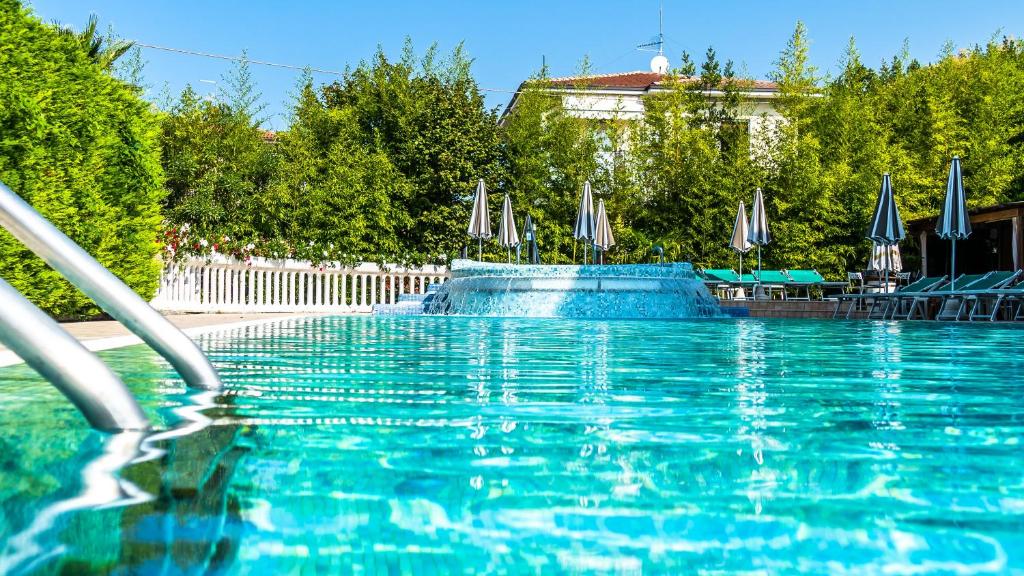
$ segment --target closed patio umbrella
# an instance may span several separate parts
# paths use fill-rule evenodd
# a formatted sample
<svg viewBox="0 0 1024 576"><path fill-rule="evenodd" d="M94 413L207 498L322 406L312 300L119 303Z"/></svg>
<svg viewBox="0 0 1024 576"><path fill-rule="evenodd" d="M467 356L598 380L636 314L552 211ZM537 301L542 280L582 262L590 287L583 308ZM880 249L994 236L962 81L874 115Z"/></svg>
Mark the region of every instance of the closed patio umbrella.
<svg viewBox="0 0 1024 576"><path fill-rule="evenodd" d="M763 294L760 281L761 271L761 247L771 242L771 237L768 226L764 205L763 195L760 187L756 189L753 211L751 217L747 234L747 240L752 244L758 246L758 287L755 296L759 293Z"/></svg>
<svg viewBox="0 0 1024 576"><path fill-rule="evenodd" d="M511 248L519 246L519 239L513 216L511 203L509 195L506 193L504 197L498 236L500 245L507 248L509 264L511 261Z"/></svg>
<svg viewBox="0 0 1024 576"><path fill-rule="evenodd" d="M479 179L476 189L471 217L468 230L469 236L478 239L478 260L482 261L482 240L492 238L491 228L489 221L487 196L486 189L483 179Z"/></svg>
<svg viewBox="0 0 1024 576"><path fill-rule="evenodd" d="M597 214L596 225L595 243L602 252L602 264L604 261L604 253L608 251L611 247L615 245L615 242L605 208L604 200L599 201Z"/></svg>
<svg viewBox="0 0 1024 576"><path fill-rule="evenodd" d="M889 271L893 268L888 259L891 254L889 247L893 247L905 238L905 232L894 197L889 173L884 173L876 206L867 235L875 244L885 247L883 253L888 261L884 264L885 280L885 290L888 291L889 282Z"/></svg>
<svg viewBox="0 0 1024 576"><path fill-rule="evenodd" d="M742 268L743 254L747 252L753 247L747 238L748 232L748 225L744 202L740 201L730 242L730 248L739 255L739 274L742 278Z"/></svg>
<svg viewBox="0 0 1024 576"><path fill-rule="evenodd" d="M869 257L867 269L870 271L885 272L883 271L898 272L902 271L902 265L900 248L897 244L889 245L884 245L873 242L871 256Z"/></svg>
<svg viewBox="0 0 1024 576"><path fill-rule="evenodd" d="M951 263L951 290L955 290L956 267L956 240L968 238L972 231L966 203L966 195L963 187L960 160L958 156L954 156L951 163L943 209L936 225L936 233L940 238L952 240Z"/></svg>
<svg viewBox="0 0 1024 576"><path fill-rule="evenodd" d="M539 253L539 248L537 242L536 227L532 220L531 215L527 214L524 225L523 236L523 240L526 244L527 250L527 259L529 264L540 264Z"/></svg>
<svg viewBox="0 0 1024 576"><path fill-rule="evenodd" d="M590 244L594 239L596 235L592 193L590 182L586 180L578 211L576 222L574 229L574 238L578 240L583 240ZM586 252L584 255L584 263L586 263Z"/></svg>

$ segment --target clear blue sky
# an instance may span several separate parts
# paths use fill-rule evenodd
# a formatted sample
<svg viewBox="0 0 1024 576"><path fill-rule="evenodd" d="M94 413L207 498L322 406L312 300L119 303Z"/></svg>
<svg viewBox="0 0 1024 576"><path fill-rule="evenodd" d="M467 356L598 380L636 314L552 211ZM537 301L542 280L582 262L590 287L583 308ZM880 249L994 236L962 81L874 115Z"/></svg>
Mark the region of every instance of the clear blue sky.
<svg viewBox="0 0 1024 576"><path fill-rule="evenodd" d="M252 59L338 70L370 57L379 45L396 58L407 35L420 51L435 41L446 52L462 40L474 62L473 72L482 87L512 91L525 78L538 69L544 56L553 75L571 75L586 54L597 73L647 69L651 54L633 49L657 33L658 0L583 1L519 0L348 2L325 0L272 1L268 0L35 0L29 3L42 18L80 27L92 12L100 16L101 28L111 24L120 36L146 43L235 56L245 48ZM721 60L732 58L743 74L765 78L799 18L807 24L812 42L812 62L825 72L833 72L850 36L855 35L865 63L874 66L898 52L907 38L912 56L924 62L933 60L948 39L958 48L986 42L996 32L1020 37L1024 31L1024 2L1017 0L954 1L944 0L887 0L701 1L665 0L666 54L675 65L684 49L700 60L707 46L714 45ZM176 95L188 82L203 93L217 90L215 83L231 66L228 62L145 50L146 75L153 97L166 84ZM284 129L288 96L298 77L298 72L253 66L268 108L270 128ZM488 105L504 106L511 94L488 92ZM315 75L318 82L331 81L331 76Z"/></svg>

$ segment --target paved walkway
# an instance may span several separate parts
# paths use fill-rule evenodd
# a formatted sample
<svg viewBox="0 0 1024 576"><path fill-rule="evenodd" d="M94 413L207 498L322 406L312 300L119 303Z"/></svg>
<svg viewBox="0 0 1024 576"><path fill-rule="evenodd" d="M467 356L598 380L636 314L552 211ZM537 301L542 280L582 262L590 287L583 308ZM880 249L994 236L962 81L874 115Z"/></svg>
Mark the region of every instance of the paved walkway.
<svg viewBox="0 0 1024 576"><path fill-rule="evenodd" d="M251 314L174 314L164 316L176 326L183 329L210 327L217 325L262 320L307 316L312 315L307 313L300 314L288 313L255 313ZM117 321L85 321L61 323L62 327L75 337L81 341L93 339L126 336L132 334Z"/></svg>
<svg viewBox="0 0 1024 576"><path fill-rule="evenodd" d="M266 322L288 318L321 315L314 313L254 313L250 314L173 314L164 316L190 336L214 330L219 326L227 325ZM138 343L138 339L117 321L84 321L60 323L62 327L92 350L108 349ZM0 366L19 363L20 359L0 344Z"/></svg>

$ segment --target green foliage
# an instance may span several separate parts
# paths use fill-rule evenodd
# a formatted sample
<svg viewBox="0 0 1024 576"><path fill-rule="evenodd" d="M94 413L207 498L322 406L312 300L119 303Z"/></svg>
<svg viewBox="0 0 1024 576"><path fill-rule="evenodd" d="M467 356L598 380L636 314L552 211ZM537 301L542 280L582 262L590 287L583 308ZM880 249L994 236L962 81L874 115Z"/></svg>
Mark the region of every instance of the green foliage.
<svg viewBox="0 0 1024 576"><path fill-rule="evenodd" d="M503 187L510 195L521 222L528 212L535 223L544 261L548 263L562 263L582 260L582 244L573 239L572 234L579 198L585 182L590 179L596 199L607 197L610 211L614 215L612 197L615 169L600 171L602 158L606 168L615 155L614 129L609 126L607 131L599 124L566 113L560 96L553 96L547 89L547 78L539 76L528 81L517 96L516 106L502 123L502 141Z"/></svg>
<svg viewBox="0 0 1024 576"><path fill-rule="evenodd" d="M137 97L137 89L109 75L109 58L97 58L94 43L41 22L15 0L0 0L0 179L145 298L153 295L159 278L156 235L160 220L159 205L163 195L156 122L148 104ZM47 311L59 317L85 316L97 312L91 302L8 234L0 232L0 275Z"/></svg>
<svg viewBox="0 0 1024 576"><path fill-rule="evenodd" d="M417 65L411 44L408 40L400 61L392 61L380 50L370 63L363 63L340 81L323 88L323 97L326 108L348 113L358 127L356 143L368 150L384 154L402 177L391 199L394 207L407 218L395 228L401 248L400 259L419 262L436 259L441 254L455 254L466 241L465 228L470 214L472 193L478 179L483 178L493 186L500 178L498 159L499 140L495 112L485 109L483 98L470 72L471 63L460 44L445 61L438 61L436 47L430 47ZM493 197L491 205L501 205Z"/></svg>
<svg viewBox="0 0 1024 576"><path fill-rule="evenodd" d="M116 61L123 56L133 48L134 43L103 36L98 32L98 19L96 15L91 15L82 31L78 32L71 28L62 26L57 26L57 32L63 36L77 42L86 53L89 59L105 70L110 70Z"/></svg>
<svg viewBox="0 0 1024 576"><path fill-rule="evenodd" d="M897 200L906 221L936 214L942 201L949 162L953 155L961 155L970 206L981 206L1024 199L1024 151L1013 135L1020 134L1024 117L1017 95L1024 87L1024 51L1017 40L994 41L955 54L949 48L937 63L925 66L909 59L906 48L874 72L862 64L852 39L839 76L820 86L806 63L806 34L800 25L780 60L776 74L783 96L780 108L788 120L774 146L775 166L765 183L775 240L767 252L770 263L783 267L815 267L832 275L863 266L871 245L864 237L883 171L891 173Z"/></svg>
<svg viewBox="0 0 1024 576"><path fill-rule="evenodd" d="M863 237L883 172L890 172L905 220L937 213L950 156L961 155L972 206L1023 199L1024 176L1024 49L1018 40L994 41L957 53L948 46L933 65L911 60L906 46L875 70L863 65L852 38L836 77L823 78L812 65L808 30L799 22L769 75L779 88L772 103L782 120L756 114L755 103L745 95L755 84L736 75L732 63L710 47L698 62L683 53L679 65L646 100L642 118L617 113L597 121L575 113L572 92L553 92L545 69L522 85L506 117L486 108L461 45L445 57L433 45L418 58L410 42L396 60L381 51L331 85L315 88L307 74L300 83L290 128L269 140L259 127L260 97L245 61L223 82L229 89L210 102L187 89L164 118L162 136L168 193L166 209L175 243L202 252L215 243L249 254L343 260L439 261L471 243L465 232L476 178L487 181L494 223L504 193L510 196L520 225L528 212L536 222L546 262L582 261L583 245L572 238L572 225L584 182L590 180L597 199L605 199L617 242L608 261L647 261L653 244L661 245L670 259L691 261L698 265L732 265L735 257L726 245L738 201L752 202L755 188L762 187L774 241L764 249L765 264L777 268L813 268L834 277L863 265L870 244ZM488 241L483 257L504 260L504 250ZM589 73L586 57L580 74Z"/></svg>
<svg viewBox="0 0 1024 576"><path fill-rule="evenodd" d="M351 262L361 259L381 261L400 253L399 233L410 226L409 216L398 207L411 195L411 187L383 151L363 146L359 127L353 109L327 109L308 83L301 91L292 128L280 138L281 155L278 172L268 194L262 196L260 210L273 237L286 239L298 246L320 247L320 253L312 255L313 261L333 255L335 259Z"/></svg>
<svg viewBox="0 0 1024 576"><path fill-rule="evenodd" d="M432 46L418 62L409 43L399 61L391 61L381 52L317 94L307 73L299 83L290 129L268 140L258 126L259 96L244 59L225 83L230 89L213 101L201 100L187 89L163 121L163 148L167 177L169 230L189 225L189 235L224 243L254 245L244 254L326 260L419 263L446 259L466 243L464 228L469 216L471 194L478 177L493 183L500 180L498 131L495 112L486 110L461 46L443 61ZM182 246L187 251L204 251L190 241Z"/></svg>
<svg viewBox="0 0 1024 576"><path fill-rule="evenodd" d="M276 168L273 145L266 141L263 131L253 122L246 109L236 109L228 104L202 99L189 87L184 90L180 98L163 119L160 139L167 190L166 211L168 218L175 223L189 223L197 233L213 236L224 235L250 238L263 236L274 230L260 213L260 199L267 191Z"/></svg>

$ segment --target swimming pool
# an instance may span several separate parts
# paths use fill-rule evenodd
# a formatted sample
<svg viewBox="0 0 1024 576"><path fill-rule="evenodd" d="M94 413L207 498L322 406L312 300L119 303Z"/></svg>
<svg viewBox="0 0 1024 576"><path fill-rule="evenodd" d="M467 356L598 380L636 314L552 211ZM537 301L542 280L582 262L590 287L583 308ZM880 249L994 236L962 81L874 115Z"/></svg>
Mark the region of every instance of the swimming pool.
<svg viewBox="0 0 1024 576"><path fill-rule="evenodd" d="M676 573L752 571L834 573L1024 573L1024 395L1024 334L1018 327L954 324L723 319L695 321L587 321L424 317L327 317L291 320L200 337L228 387L222 394L188 392L165 363L141 346L103 352L164 432L152 438L94 433L62 397L23 366L0 369L0 573L315 573L388 574Z"/></svg>

